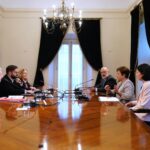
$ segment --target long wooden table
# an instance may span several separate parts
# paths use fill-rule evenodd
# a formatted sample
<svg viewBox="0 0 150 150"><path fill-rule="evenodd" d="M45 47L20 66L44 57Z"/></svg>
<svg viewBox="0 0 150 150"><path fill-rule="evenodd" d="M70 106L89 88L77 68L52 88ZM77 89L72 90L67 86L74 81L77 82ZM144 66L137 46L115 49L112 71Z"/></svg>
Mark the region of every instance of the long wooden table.
<svg viewBox="0 0 150 150"><path fill-rule="evenodd" d="M0 102L0 150L35 150L39 149L46 150L150 150L150 128L140 120L122 104L119 102L101 102L98 100L98 96L93 93L90 93L90 97L91 97L89 102L73 101L69 99L65 99L56 105L45 107L40 106L26 110L15 110L22 105L18 103L4 102Z"/></svg>

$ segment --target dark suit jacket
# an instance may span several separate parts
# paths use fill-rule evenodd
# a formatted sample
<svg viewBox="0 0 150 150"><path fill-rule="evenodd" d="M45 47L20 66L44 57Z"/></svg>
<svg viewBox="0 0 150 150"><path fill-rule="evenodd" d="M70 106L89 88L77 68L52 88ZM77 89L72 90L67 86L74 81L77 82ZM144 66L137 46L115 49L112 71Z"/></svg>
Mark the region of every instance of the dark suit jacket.
<svg viewBox="0 0 150 150"><path fill-rule="evenodd" d="M110 74L106 79L102 79L100 75L101 74L98 74L97 79L95 85L96 88L98 88L98 91L102 92L106 92L105 91L104 87L107 85L109 85L111 89L114 89L114 85L118 84L116 83L116 79L114 79Z"/></svg>
<svg viewBox="0 0 150 150"><path fill-rule="evenodd" d="M4 96L15 95L19 95L24 94L25 90L17 85L15 82L13 84L10 78L6 75L2 78L2 79L0 83L0 96Z"/></svg>
<svg viewBox="0 0 150 150"><path fill-rule="evenodd" d="M20 82L16 82L17 85L22 88L26 90L31 90L31 86L29 82L27 82L29 81L25 82L24 81L20 79L19 78Z"/></svg>
<svg viewBox="0 0 150 150"><path fill-rule="evenodd" d="M31 90L31 86L29 82L28 81L26 82L22 81L23 84L22 87L27 90Z"/></svg>

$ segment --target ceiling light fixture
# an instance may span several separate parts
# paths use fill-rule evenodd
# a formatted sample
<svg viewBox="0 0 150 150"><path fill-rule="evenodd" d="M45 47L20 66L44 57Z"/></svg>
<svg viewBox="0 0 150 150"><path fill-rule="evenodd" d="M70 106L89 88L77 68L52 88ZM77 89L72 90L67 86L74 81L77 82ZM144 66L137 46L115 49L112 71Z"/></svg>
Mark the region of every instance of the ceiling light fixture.
<svg viewBox="0 0 150 150"><path fill-rule="evenodd" d="M75 31L80 32L82 24L82 12L80 9L78 18L75 18L75 4L73 3L71 3L71 8L67 7L65 1L66 0L62 0L60 8L59 6L57 9L55 5L52 6L53 10L53 17L49 19L47 14L47 10L45 8L43 12L44 13L42 18L43 22L44 25L47 32L51 34L52 33L54 32L55 28L55 26L59 24L61 30L65 30L69 24L70 25L71 25L73 31ZM77 25L75 28L75 23L77 23ZM77 30L74 29L77 28Z"/></svg>

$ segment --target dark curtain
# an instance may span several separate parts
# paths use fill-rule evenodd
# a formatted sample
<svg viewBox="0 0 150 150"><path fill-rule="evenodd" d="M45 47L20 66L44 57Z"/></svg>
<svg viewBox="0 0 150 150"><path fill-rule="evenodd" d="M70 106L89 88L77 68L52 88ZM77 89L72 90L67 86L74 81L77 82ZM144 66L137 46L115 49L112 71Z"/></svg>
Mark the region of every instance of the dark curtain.
<svg viewBox="0 0 150 150"><path fill-rule="evenodd" d="M139 24L139 6L137 6L131 13L131 48L130 63L130 68L131 72L130 77L131 81L135 84L135 71L137 64L137 60L138 44L138 40Z"/></svg>
<svg viewBox="0 0 150 150"><path fill-rule="evenodd" d="M68 29L62 31L59 24L56 25L55 28L54 32L50 34L48 34L42 22L41 37L40 46L38 60L36 73L34 82L34 86L36 87L43 86L44 84L44 80L42 70L48 66L52 61L56 55L61 45L63 39L67 30Z"/></svg>
<svg viewBox="0 0 150 150"><path fill-rule="evenodd" d="M144 16L145 22L145 26L146 30L147 40L150 48L150 0L143 0Z"/></svg>
<svg viewBox="0 0 150 150"><path fill-rule="evenodd" d="M98 71L102 66L102 59L101 50L100 33L100 21L99 19L95 20L89 20L83 19L82 27L80 32L78 32L78 22L75 22L75 25L77 34L82 51L89 64L90 64L93 69Z"/></svg>

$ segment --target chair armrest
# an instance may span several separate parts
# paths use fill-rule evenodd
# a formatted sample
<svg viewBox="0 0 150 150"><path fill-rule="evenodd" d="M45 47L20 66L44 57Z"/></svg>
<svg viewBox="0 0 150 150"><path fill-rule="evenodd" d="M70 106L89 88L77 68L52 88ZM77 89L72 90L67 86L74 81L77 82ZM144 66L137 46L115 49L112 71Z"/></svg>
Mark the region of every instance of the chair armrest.
<svg viewBox="0 0 150 150"><path fill-rule="evenodd" d="M135 113L150 113L150 109L138 109L134 110L130 109Z"/></svg>

